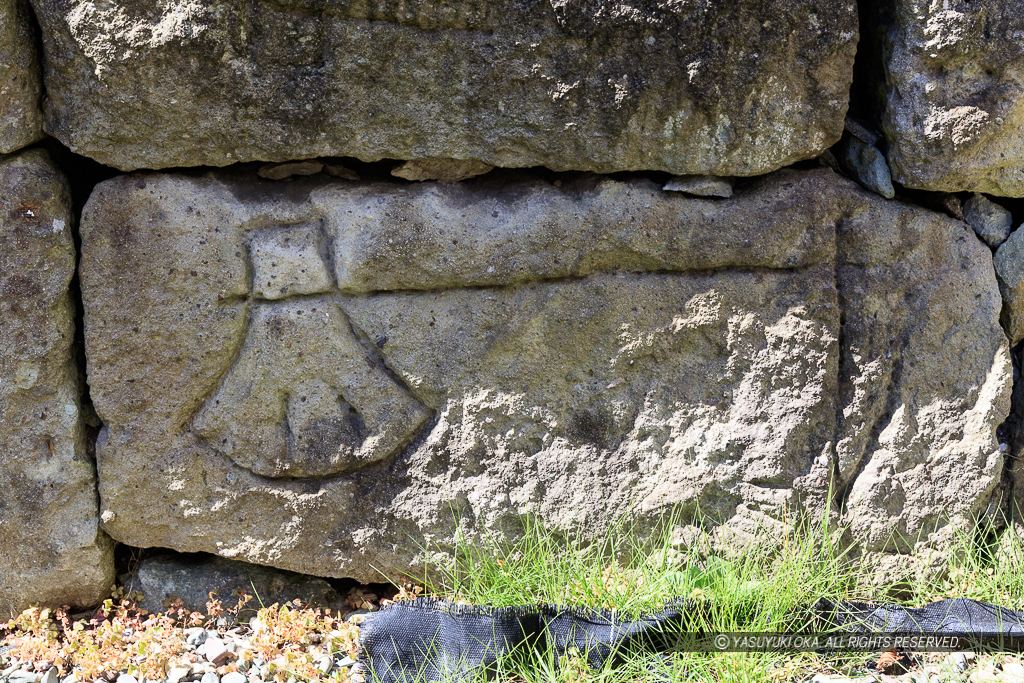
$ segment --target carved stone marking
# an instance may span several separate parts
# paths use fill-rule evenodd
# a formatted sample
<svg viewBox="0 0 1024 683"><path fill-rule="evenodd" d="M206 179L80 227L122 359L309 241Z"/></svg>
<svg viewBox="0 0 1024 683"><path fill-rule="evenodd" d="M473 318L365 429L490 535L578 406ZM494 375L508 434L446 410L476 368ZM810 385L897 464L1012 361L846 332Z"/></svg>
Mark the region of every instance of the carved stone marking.
<svg viewBox="0 0 1024 683"><path fill-rule="evenodd" d="M632 510L655 518L670 510L697 510L739 532L788 526L788 509L818 516L839 511L870 552L915 551L889 542L889 531L944 549L950 533L967 533L994 497L1004 469L995 429L1008 415L1012 372L990 252L958 221L865 192L827 169L781 172L741 187L727 200L694 199L666 192L649 180L582 177L556 186L542 177L480 179L466 184L335 181L321 175L272 184L233 173L121 176L98 185L83 214L81 272L91 396L107 431L96 445L104 528L123 543L208 552L323 576L404 576L416 564L416 547L486 533L511 542L528 514L557 529L594 529Z"/></svg>
<svg viewBox="0 0 1024 683"><path fill-rule="evenodd" d="M291 296L329 293L333 288L327 264L326 239L318 225L301 225L260 230L251 237L252 299L249 327L239 355L216 392L195 415L192 428L215 449L256 474L271 477L321 477L348 472L389 457L412 438L431 414L388 370L378 353L363 346L356 337L364 335L354 328L343 310L330 295L281 301Z"/></svg>
<svg viewBox="0 0 1024 683"><path fill-rule="evenodd" d="M252 293L255 298L271 300L281 299L291 295L311 294L329 291L333 288L330 270L326 263L326 239L318 226L304 225L264 230L258 232L251 238L250 253L253 280Z"/></svg>

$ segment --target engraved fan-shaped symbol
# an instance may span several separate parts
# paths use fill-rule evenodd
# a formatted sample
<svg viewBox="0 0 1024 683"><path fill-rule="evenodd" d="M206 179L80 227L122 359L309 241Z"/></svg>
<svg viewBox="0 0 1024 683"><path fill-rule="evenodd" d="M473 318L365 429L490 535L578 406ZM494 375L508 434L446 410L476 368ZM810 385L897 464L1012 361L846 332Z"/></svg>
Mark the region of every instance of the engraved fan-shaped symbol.
<svg viewBox="0 0 1024 683"><path fill-rule="evenodd" d="M258 230L251 239L252 291L248 332L236 360L217 389L192 419L193 431L215 449L256 474L271 477L322 477L350 472L392 456L420 430L431 414L388 369L379 355L362 344L347 315L330 292L335 288L327 265L326 242L317 224Z"/></svg>

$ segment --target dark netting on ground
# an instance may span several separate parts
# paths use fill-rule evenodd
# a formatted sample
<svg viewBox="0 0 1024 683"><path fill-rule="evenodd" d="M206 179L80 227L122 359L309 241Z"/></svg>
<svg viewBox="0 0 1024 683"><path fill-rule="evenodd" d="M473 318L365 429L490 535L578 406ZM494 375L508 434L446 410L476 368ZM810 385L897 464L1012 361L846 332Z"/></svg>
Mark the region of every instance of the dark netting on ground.
<svg viewBox="0 0 1024 683"><path fill-rule="evenodd" d="M419 599L414 602L392 602L375 615L361 637L360 660L367 669L371 680L390 682L456 680L469 675L480 668L492 666L498 657L508 655L516 648L528 643L541 632L539 611L531 607L496 609L457 606L431 599Z"/></svg>
<svg viewBox="0 0 1024 683"><path fill-rule="evenodd" d="M401 683L462 680L494 666L498 658L549 645L556 659L573 650L585 656L590 666L597 668L619 656L642 651L653 654L672 651L682 642L705 634L687 631L686 624L694 622L692 611L707 609L707 605L690 601L674 602L658 613L631 619L613 611L572 607L538 606L495 608L459 605L422 597L416 601L391 603L376 614L363 633L359 658L369 681ZM1024 643L1024 613L962 598L939 601L920 608L820 600L807 611L807 629L847 634L887 633L956 636L1020 648Z"/></svg>
<svg viewBox="0 0 1024 683"><path fill-rule="evenodd" d="M985 639L1001 635L1006 636L1024 637L1024 613L1010 610L990 604L962 598L956 598L935 602L920 608L909 608L891 605L874 605L866 603L850 602L833 603L822 599L815 605L815 609L836 631L856 633L869 632L912 633L961 636Z"/></svg>

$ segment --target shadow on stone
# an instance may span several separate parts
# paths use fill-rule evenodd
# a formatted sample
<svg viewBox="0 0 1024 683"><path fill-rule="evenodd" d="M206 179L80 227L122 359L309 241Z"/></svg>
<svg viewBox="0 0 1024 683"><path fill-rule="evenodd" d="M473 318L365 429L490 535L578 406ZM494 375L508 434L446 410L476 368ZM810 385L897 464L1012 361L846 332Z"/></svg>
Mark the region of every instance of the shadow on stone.
<svg viewBox="0 0 1024 683"><path fill-rule="evenodd" d="M214 592L228 610L236 606L243 592L253 597L246 606L247 610L255 610L263 606L299 599L303 605L338 610L344 603L343 598L326 580L201 553L185 554L169 552L143 559L136 570L121 578L127 590L144 594L139 605L150 612L165 612L168 603L176 597L181 599L187 609L205 612L210 592Z"/></svg>

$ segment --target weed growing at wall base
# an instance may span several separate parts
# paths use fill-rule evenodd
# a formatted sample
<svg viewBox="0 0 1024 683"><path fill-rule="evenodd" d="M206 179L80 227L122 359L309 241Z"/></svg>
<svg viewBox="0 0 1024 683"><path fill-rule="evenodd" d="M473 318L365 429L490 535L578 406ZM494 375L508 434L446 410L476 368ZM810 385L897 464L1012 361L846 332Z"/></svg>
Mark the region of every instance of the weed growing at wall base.
<svg viewBox="0 0 1024 683"><path fill-rule="evenodd" d="M677 523L661 524L662 535L653 542L639 542L651 533L634 533L634 522L621 522L595 542L585 533L555 532L529 520L519 540L504 544L489 536L469 542L461 536L453 547L429 549L433 563L424 574L426 593L452 603L489 606L498 609L532 604L569 605L614 611L620 618L655 613L679 598L701 607L683 611L682 630L689 633L789 633L813 626L814 612L808 608L823 598L833 602L859 600L917 606L945 598L966 597L1019 609L1024 599L1024 552L1020 534L1013 527L988 547L979 547L975 534L959 533L914 582L879 583L879 567L851 550L850 539L824 519L793 522L791 534L762 529L741 539L717 534L680 534ZM675 680L754 681L795 680L823 672L876 672L885 662L862 653L837 654L749 652L652 654L642 651L604 661L597 670L587 665L589 652L559 653L548 642L538 649L498 659L487 674L502 679L532 681ZM933 674L943 669L944 654L913 658L918 667L928 667Z"/></svg>

